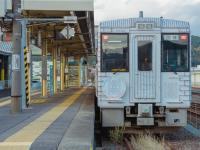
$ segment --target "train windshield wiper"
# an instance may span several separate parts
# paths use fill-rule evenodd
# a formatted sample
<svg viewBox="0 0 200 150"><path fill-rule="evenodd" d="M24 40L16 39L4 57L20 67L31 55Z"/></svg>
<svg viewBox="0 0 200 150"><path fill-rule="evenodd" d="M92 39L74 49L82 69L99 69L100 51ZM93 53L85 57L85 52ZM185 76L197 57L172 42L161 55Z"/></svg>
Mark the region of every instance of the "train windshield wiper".
<svg viewBox="0 0 200 150"><path fill-rule="evenodd" d="M113 72L114 75L120 72L118 71Z"/></svg>
<svg viewBox="0 0 200 150"><path fill-rule="evenodd" d="M176 69L172 69L172 71L175 72L173 73L177 75L177 73Z"/></svg>
<svg viewBox="0 0 200 150"><path fill-rule="evenodd" d="M112 69L113 74L119 73L122 72L126 72L127 70L123 68L119 68L121 69Z"/></svg>

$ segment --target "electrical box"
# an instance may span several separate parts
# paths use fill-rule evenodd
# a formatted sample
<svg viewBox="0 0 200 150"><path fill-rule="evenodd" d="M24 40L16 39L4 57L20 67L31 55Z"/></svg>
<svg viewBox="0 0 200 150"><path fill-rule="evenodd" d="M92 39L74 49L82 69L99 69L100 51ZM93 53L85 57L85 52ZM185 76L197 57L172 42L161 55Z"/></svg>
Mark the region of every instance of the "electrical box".
<svg viewBox="0 0 200 150"><path fill-rule="evenodd" d="M6 2L6 0L0 0L0 17L4 17L6 12L7 7Z"/></svg>

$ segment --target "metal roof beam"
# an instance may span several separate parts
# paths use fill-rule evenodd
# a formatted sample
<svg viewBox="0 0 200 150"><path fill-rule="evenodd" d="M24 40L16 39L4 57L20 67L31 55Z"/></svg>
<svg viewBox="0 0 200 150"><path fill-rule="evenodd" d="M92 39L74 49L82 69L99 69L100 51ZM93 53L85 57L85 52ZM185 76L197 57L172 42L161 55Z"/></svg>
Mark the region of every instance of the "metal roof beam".
<svg viewBox="0 0 200 150"><path fill-rule="evenodd" d="M22 10L41 10L64 11L94 11L94 0L62 0L56 1L58 0L26 0L22 0Z"/></svg>

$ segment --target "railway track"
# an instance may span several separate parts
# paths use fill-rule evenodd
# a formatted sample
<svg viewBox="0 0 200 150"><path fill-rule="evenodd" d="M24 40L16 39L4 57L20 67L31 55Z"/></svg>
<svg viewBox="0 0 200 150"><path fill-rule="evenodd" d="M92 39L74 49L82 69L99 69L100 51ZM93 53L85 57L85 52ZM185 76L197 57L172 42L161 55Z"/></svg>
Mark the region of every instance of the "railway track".
<svg viewBox="0 0 200 150"><path fill-rule="evenodd" d="M188 137L187 133L180 133L182 134L186 134L183 136L187 136L185 138L181 137L181 139L173 139L175 140L166 139L163 144L164 148L164 150L197 150L199 146L199 138L197 139L193 137ZM138 150L138 149L133 147L129 138L124 138L124 149L122 150ZM162 137L160 137L160 140L162 140ZM149 149L152 150L152 148ZM121 150L123 149L118 149Z"/></svg>
<svg viewBox="0 0 200 150"><path fill-rule="evenodd" d="M129 139L128 138L124 138L124 140L125 146L127 150L134 150Z"/></svg>
<svg viewBox="0 0 200 150"><path fill-rule="evenodd" d="M163 136L165 140L164 143L164 145L166 150L188 150L186 149L196 150L197 147L200 147L200 143L199 142L200 138L196 137L184 129L183 129L180 131L175 132L172 134L164 135L160 137L157 138L161 140L162 140ZM191 105L190 109L188 109L188 123L195 127L195 128L200 129L200 92L193 92L193 101ZM126 136L124 139L124 149L122 150L137 150L132 146L130 136Z"/></svg>
<svg viewBox="0 0 200 150"><path fill-rule="evenodd" d="M199 149L200 145L200 142L199 144L200 138L195 136L186 130L186 129L183 128L173 133L157 134L153 134L147 137L152 137L152 139L157 139L156 141L152 140L151 140L148 138L142 138L141 140L140 136L138 136L134 134L125 134L123 140L123 144L119 145L118 146L118 147L113 146L112 140L111 142L109 139L110 138L102 138L103 141L102 142L103 144L99 150L110 150L114 149L119 150L141 150L141 148L146 148L143 150L147 150L147 146L149 146L148 148L149 150L153 150L157 148L157 149L162 150L197 150L197 146ZM132 139L132 135L135 138L133 139ZM143 142L146 141L148 142Z"/></svg>

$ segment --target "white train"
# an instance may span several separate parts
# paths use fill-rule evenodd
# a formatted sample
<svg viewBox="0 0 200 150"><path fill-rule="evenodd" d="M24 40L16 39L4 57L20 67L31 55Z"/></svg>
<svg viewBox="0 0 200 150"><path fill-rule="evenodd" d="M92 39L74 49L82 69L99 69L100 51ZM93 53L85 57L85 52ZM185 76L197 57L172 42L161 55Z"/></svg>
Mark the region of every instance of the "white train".
<svg viewBox="0 0 200 150"><path fill-rule="evenodd" d="M191 61L190 26L188 22L158 18L144 18L141 11L139 18L121 19L102 22L100 23L98 31L98 52L97 56L98 61L97 66L96 93L98 100L98 107L100 108L101 122L103 127L125 126L130 127L181 127L187 125L187 108L189 108L191 103L191 75L190 71Z"/></svg>

